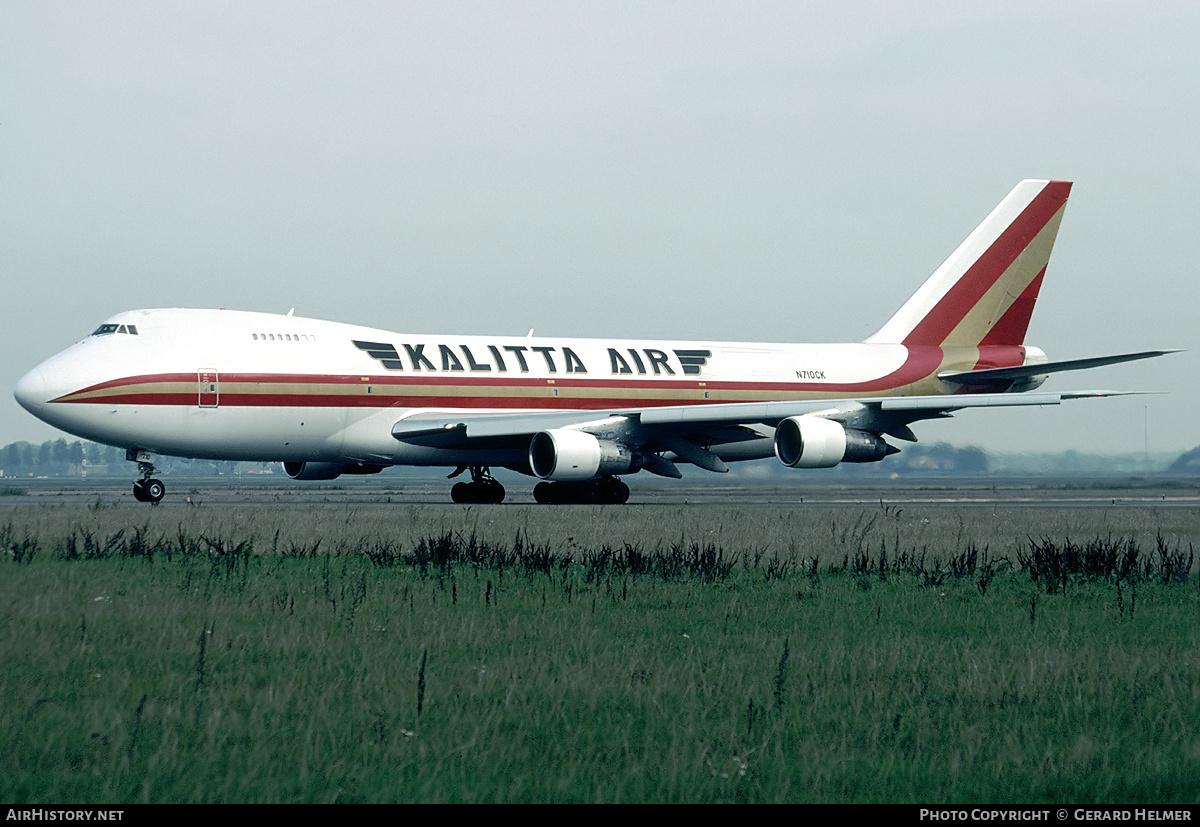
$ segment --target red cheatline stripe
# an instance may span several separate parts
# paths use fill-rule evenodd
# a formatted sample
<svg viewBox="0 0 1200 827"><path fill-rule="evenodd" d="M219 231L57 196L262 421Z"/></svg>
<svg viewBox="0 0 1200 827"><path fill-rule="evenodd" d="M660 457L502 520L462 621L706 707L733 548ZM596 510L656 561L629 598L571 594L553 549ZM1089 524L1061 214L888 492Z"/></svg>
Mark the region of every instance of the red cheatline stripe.
<svg viewBox="0 0 1200 827"><path fill-rule="evenodd" d="M907 345L940 345L966 315L1006 271L1020 254L1066 203L1072 183L1053 181L1048 183L1014 221L1004 230L993 244L977 259L902 342Z"/></svg>

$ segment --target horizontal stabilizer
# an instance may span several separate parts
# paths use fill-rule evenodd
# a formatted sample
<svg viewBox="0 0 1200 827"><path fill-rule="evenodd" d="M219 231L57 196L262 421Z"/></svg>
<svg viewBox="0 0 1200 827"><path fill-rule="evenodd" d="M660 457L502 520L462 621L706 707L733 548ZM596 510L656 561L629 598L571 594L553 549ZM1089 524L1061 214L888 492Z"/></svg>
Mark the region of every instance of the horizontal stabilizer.
<svg viewBox="0 0 1200 827"><path fill-rule="evenodd" d="M1063 392L1034 392L1014 394L1001 393L993 394L967 394L944 396L898 397L882 399L878 403L880 410L887 412L914 412L922 410L949 412L966 408L1058 405L1065 400L1132 395L1140 392L1102 390Z"/></svg>
<svg viewBox="0 0 1200 827"><path fill-rule="evenodd" d="M968 371L948 371L938 374L938 378L945 382L963 385L982 385L1022 379L1056 372L1078 370L1156 357L1179 351L1175 350L1157 350L1109 356L1029 364L1019 366Z"/></svg>

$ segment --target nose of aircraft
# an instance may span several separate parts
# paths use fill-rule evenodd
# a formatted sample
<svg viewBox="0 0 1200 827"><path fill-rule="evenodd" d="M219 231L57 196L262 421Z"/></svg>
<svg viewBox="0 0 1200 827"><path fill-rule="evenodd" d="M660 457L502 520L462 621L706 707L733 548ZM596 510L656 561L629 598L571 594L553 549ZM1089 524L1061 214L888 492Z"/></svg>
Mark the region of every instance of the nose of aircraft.
<svg viewBox="0 0 1200 827"><path fill-rule="evenodd" d="M14 395L19 404L35 416L39 416L43 407L47 400L47 384L41 368L34 368L22 377L17 383L14 389Z"/></svg>

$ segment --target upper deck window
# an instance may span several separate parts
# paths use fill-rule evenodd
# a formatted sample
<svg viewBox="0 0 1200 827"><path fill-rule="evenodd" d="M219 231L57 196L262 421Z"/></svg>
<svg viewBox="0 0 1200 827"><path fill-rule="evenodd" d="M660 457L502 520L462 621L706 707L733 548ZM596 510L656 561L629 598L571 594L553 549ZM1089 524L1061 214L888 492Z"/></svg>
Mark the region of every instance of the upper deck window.
<svg viewBox="0 0 1200 827"><path fill-rule="evenodd" d="M253 341L267 341L316 342L316 336L311 334L295 333L251 333Z"/></svg>

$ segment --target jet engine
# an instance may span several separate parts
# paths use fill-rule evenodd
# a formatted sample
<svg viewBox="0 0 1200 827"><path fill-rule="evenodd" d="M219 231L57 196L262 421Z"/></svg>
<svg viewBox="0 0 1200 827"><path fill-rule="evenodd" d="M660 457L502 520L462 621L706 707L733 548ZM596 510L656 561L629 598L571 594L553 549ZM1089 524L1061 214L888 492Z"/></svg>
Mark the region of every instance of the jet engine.
<svg viewBox="0 0 1200 827"><path fill-rule="evenodd" d="M808 468L831 467L841 462L874 462L899 451L877 435L864 431L846 428L840 423L820 416L806 415L788 418L780 422L776 429L774 441L774 451L778 459L787 466Z"/></svg>
<svg viewBox="0 0 1200 827"><path fill-rule="evenodd" d="M334 479L343 474L370 474L379 473L384 466L353 463L327 462L308 462L284 462L283 467L285 472L291 479L309 481Z"/></svg>
<svg viewBox="0 0 1200 827"><path fill-rule="evenodd" d="M641 467L641 460L627 445L605 440L600 440L591 434L581 431L565 429L555 429L537 433L531 440L529 451L529 462L534 475L542 479L559 480L588 480L597 476L616 474L633 473Z"/></svg>

